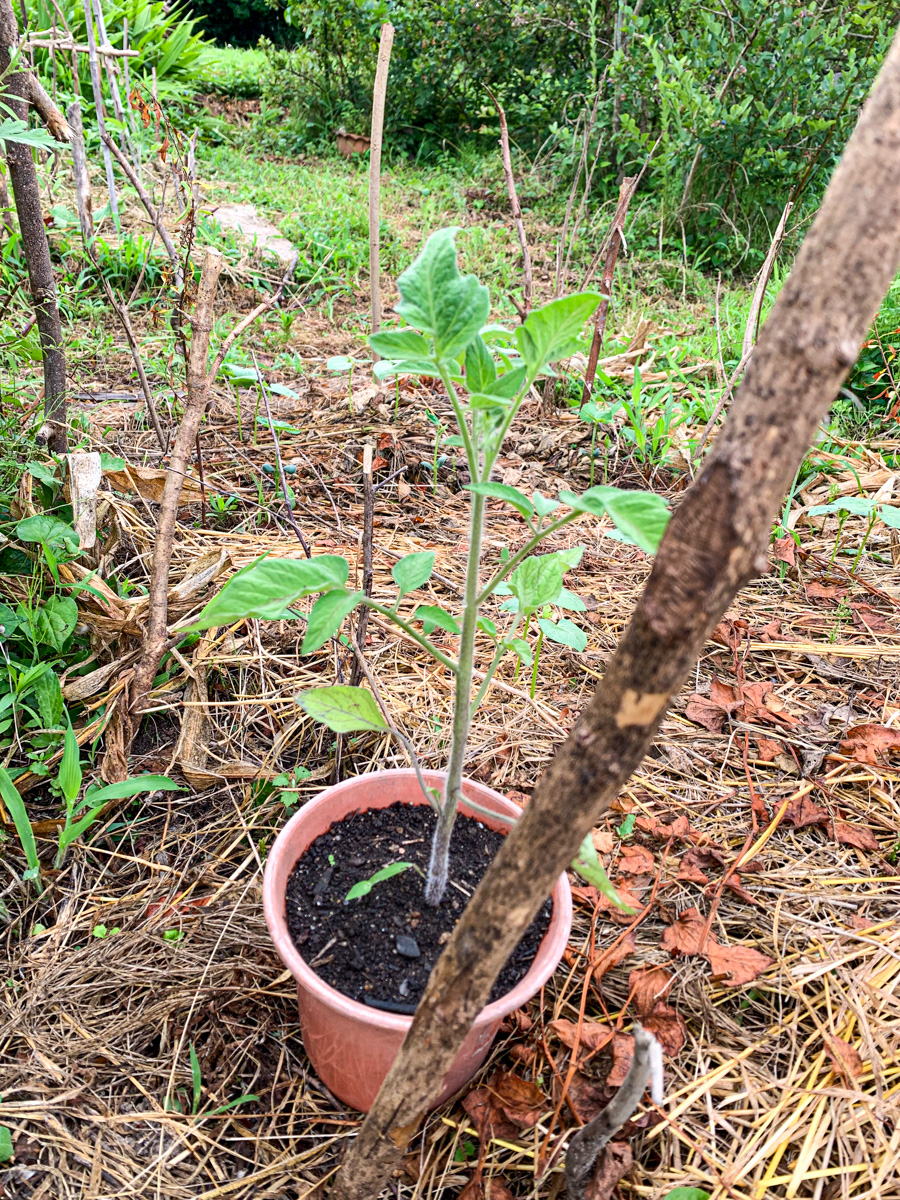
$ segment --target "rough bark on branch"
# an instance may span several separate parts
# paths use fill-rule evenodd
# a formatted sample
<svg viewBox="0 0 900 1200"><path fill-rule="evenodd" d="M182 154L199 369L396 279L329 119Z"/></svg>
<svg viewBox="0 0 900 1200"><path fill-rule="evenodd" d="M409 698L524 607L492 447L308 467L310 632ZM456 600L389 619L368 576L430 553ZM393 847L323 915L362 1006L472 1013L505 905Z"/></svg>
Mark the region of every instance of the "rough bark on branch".
<svg viewBox="0 0 900 1200"><path fill-rule="evenodd" d="M30 146L8 141L6 155L42 349L44 384L44 414L51 428L49 443L54 452L64 453L67 449L66 412L66 368L56 287L41 206L39 185ZM31 77L29 71L10 71L10 50L18 45L18 28L10 0L0 0L0 74L5 76L3 86L7 106L15 117L27 124L27 104L31 97Z"/></svg>
<svg viewBox="0 0 900 1200"><path fill-rule="evenodd" d="M821 418L836 395L900 263L900 38L896 40L828 189L819 212L758 341L730 413L710 455L671 520L646 587L602 683L540 781L531 800L484 877L431 976L406 1040L351 1148L331 1192L333 1200L375 1200L408 1145L509 953L588 833L647 752L672 695L680 689L713 628L738 590L765 568L772 520Z"/></svg>

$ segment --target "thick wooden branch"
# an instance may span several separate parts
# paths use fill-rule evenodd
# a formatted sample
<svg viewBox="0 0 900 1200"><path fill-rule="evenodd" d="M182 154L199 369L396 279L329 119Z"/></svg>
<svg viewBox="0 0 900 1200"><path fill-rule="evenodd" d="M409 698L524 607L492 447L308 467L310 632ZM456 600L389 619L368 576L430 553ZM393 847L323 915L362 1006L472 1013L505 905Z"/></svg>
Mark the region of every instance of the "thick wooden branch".
<svg viewBox="0 0 900 1200"><path fill-rule="evenodd" d="M71 130L63 114L42 86L34 74L29 74L29 101L35 109L50 134L59 141L68 141L71 137Z"/></svg>
<svg viewBox="0 0 900 1200"><path fill-rule="evenodd" d="M900 40L896 40L827 192L820 210L759 339L728 418L710 456L672 518L644 592L601 685L538 784L533 797L488 870L433 972L406 1040L350 1150L332 1190L333 1200L374 1200L407 1147L509 953L588 833L646 754L670 700L682 686L715 625L738 590L765 568L772 520L820 420L837 393L900 263Z"/></svg>

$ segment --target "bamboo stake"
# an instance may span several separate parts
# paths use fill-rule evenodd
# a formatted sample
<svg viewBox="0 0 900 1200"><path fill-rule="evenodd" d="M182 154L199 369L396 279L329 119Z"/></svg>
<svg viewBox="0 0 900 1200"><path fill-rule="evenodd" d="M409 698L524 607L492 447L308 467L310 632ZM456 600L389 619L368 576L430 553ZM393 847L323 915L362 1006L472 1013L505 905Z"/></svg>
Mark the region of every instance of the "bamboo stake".
<svg viewBox="0 0 900 1200"><path fill-rule="evenodd" d="M67 108L67 117L71 130L71 139L73 170L76 194L76 203L82 235L85 242L90 242L94 235L92 204L92 197L85 148L81 107L80 102L76 99Z"/></svg>
<svg viewBox="0 0 900 1200"><path fill-rule="evenodd" d="M99 62L91 9L91 0L83 0L86 23L88 51L92 87L99 130L102 137L106 132ZM111 211L117 230L120 224L111 155L105 142L102 148Z"/></svg>
<svg viewBox="0 0 900 1200"><path fill-rule="evenodd" d="M533 289L532 264L512 167L507 121L505 111L489 88L485 84L485 88L497 111L500 124L500 146L509 199L522 253L524 278L523 295L523 308L519 314L524 321L531 309Z"/></svg>
<svg viewBox="0 0 900 1200"><path fill-rule="evenodd" d="M380 329L382 313L380 291L380 181L385 99L394 29L390 23L384 23L382 27L374 87L370 147L369 182L369 254L371 313L371 331L376 334Z"/></svg>

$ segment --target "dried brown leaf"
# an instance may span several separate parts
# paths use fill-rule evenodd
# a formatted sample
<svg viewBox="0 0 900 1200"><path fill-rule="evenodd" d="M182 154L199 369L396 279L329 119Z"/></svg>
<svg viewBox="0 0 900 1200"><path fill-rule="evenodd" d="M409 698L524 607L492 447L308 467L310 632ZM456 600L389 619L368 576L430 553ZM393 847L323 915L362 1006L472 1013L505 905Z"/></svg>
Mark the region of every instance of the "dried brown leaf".
<svg viewBox="0 0 900 1200"><path fill-rule="evenodd" d="M661 947L674 955L693 955L699 953L700 943L706 923L704 918L696 907L690 907L682 912L673 924L666 929L661 940Z"/></svg>
<svg viewBox="0 0 900 1200"><path fill-rule="evenodd" d="M630 933L615 942L596 960L593 970L593 977L596 982L600 981L602 977L625 959L636 952L636 945L634 935Z"/></svg>
<svg viewBox="0 0 900 1200"><path fill-rule="evenodd" d="M657 1036L665 1055L676 1057L685 1045L687 1034L685 1023L676 1010L660 1001L642 1021L643 1028Z"/></svg>
<svg viewBox="0 0 900 1200"><path fill-rule="evenodd" d="M718 943L711 935L708 939L704 955L710 963L714 978L731 986L738 986L750 982L755 979L773 963L773 959L754 948L741 945L724 946Z"/></svg>
<svg viewBox="0 0 900 1200"><path fill-rule="evenodd" d="M609 1200L618 1184L630 1171L633 1164L633 1155L629 1142L614 1141L608 1143L604 1148L585 1191L585 1200Z"/></svg>
<svg viewBox="0 0 900 1200"><path fill-rule="evenodd" d="M685 711L685 715L689 721L702 726L712 733L721 733L727 716L725 710L708 698L695 693L688 700Z"/></svg>
<svg viewBox="0 0 900 1200"><path fill-rule="evenodd" d="M642 1018L653 1011L658 1003L666 998L674 980L674 975L663 966L646 966L631 971L629 975L629 989L636 1012Z"/></svg>
<svg viewBox="0 0 900 1200"><path fill-rule="evenodd" d="M859 1053L856 1048L843 1039L834 1035L826 1034L824 1038L825 1046L836 1072L844 1077L848 1083L854 1083L863 1072L864 1066Z"/></svg>
<svg viewBox="0 0 900 1200"><path fill-rule="evenodd" d="M651 874L655 871L655 860L652 852L642 846L634 844L624 847L622 854L618 860L616 865L618 873L623 875L640 876Z"/></svg>
<svg viewBox="0 0 900 1200"><path fill-rule="evenodd" d="M825 826L829 820L829 812L806 796L791 799L785 811L783 822L798 829L814 825Z"/></svg>
<svg viewBox="0 0 900 1200"><path fill-rule="evenodd" d="M867 827L840 821L829 821L826 827L827 834L839 843L851 846L862 851L878 852L880 848L879 842L872 832Z"/></svg>
<svg viewBox="0 0 900 1200"><path fill-rule="evenodd" d="M892 727L871 723L856 726L849 730L840 745L840 749L856 761L876 766L885 764L887 753L900 751L900 727Z"/></svg>

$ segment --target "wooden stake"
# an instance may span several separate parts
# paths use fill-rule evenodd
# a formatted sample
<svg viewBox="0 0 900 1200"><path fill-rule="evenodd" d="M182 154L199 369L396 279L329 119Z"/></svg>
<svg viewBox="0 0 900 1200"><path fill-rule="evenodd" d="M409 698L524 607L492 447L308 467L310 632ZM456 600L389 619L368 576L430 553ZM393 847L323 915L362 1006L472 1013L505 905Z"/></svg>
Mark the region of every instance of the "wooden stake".
<svg viewBox="0 0 900 1200"><path fill-rule="evenodd" d="M72 161L76 195L76 203L82 235L85 242L92 241L94 234L91 191L84 139L81 106L79 101L75 100L67 108L67 117L71 130Z"/></svg>
<svg viewBox="0 0 900 1200"><path fill-rule="evenodd" d="M489 867L432 972L405 1040L331 1187L328 1200L375 1200L399 1163L491 991L494 980L553 885L649 749L672 698L684 684L714 628L738 591L767 567L771 523L824 415L856 358L872 320L900 265L900 40L897 36L793 267L761 334L729 417L701 471L672 516L644 592L599 687L537 785L531 799Z"/></svg>
<svg viewBox="0 0 900 1200"><path fill-rule="evenodd" d="M374 449L371 444L366 444L363 449L364 508L362 538L362 589L366 596L372 595L374 577L373 564L374 512L375 493L373 483L373 461ZM351 686L357 686L363 673L366 634L369 610L364 604L359 611L355 641L358 649L351 675Z"/></svg>
<svg viewBox="0 0 900 1200"><path fill-rule="evenodd" d="M522 253L524 281L523 292L523 309L519 312L523 320L531 310L533 287L531 258L513 173L507 123L504 109L489 88L485 88L497 111L500 124L500 146L509 199Z"/></svg>
<svg viewBox="0 0 900 1200"><path fill-rule="evenodd" d="M88 51L92 88L98 125L101 136L106 132L99 61L91 8L91 0L83 0L87 34ZM102 147L110 204L110 209L117 230L120 224L112 161L108 147L104 143Z"/></svg>
<svg viewBox="0 0 900 1200"><path fill-rule="evenodd" d="M382 25L374 88L370 146L369 183L369 254L371 309L371 333L379 332L381 321L380 272L380 181L385 99L394 29L390 22Z"/></svg>

